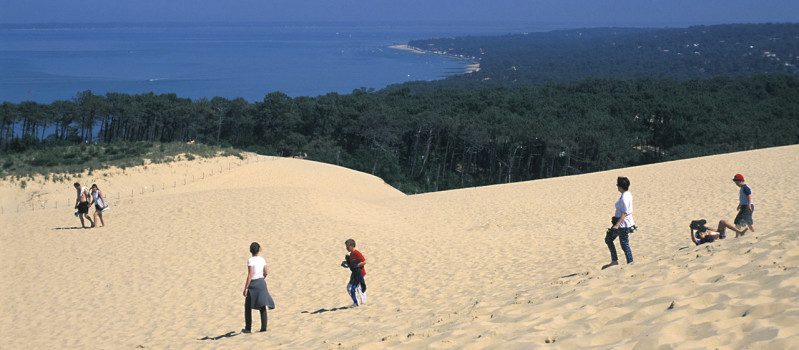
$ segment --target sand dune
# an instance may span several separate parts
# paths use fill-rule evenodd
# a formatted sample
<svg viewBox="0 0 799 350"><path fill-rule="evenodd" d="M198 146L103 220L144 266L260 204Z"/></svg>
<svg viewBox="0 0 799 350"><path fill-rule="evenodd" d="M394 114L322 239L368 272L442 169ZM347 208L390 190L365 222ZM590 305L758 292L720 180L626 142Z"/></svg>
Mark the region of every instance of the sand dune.
<svg viewBox="0 0 799 350"><path fill-rule="evenodd" d="M73 213L75 177L61 183L30 181L23 190L17 181L0 182L0 264L1 348L225 348L400 349L661 348L799 348L799 220L795 219L799 195L793 176L799 172L799 145L699 158L562 178L406 196L371 175L310 161L250 155L247 159L223 158L100 171L82 175L77 181L98 184L112 201L105 228L81 229ZM743 173L755 193L757 233L696 247L689 241L687 225L692 219L733 219L738 190L730 180L735 173ZM269 332L242 335L243 289L249 242L260 241L270 270L266 281L278 307L269 313ZM622 175L631 178L638 231L630 238L636 264L599 270L610 258L603 241L616 198L615 177ZM346 238L354 238L367 260L368 303L355 309L344 291L349 271L340 267Z"/></svg>

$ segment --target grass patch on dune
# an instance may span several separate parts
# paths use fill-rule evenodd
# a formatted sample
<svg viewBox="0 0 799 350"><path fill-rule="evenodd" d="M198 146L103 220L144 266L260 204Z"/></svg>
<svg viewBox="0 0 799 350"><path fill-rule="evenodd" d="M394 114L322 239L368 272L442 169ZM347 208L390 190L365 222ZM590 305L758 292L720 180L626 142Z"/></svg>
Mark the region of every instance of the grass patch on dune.
<svg viewBox="0 0 799 350"><path fill-rule="evenodd" d="M189 144L182 142L165 143L147 142L118 142L109 144L84 144L55 146L38 149L29 149L23 152L0 153L0 178L15 181L21 181L25 179L32 179L37 175L42 175L46 181L61 182L69 181L73 177L79 177L84 171L88 170L90 175L92 171L115 167L123 169L136 166L144 165L149 162L155 164L203 158L234 156L244 160L243 152L237 149L206 145L197 143Z"/></svg>

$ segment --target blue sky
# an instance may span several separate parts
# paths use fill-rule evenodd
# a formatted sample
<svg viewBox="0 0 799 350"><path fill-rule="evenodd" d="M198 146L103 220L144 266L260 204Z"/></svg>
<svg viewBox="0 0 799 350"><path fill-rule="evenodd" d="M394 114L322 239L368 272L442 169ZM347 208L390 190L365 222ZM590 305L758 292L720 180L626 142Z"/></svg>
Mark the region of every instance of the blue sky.
<svg viewBox="0 0 799 350"><path fill-rule="evenodd" d="M233 22L322 21L426 21L449 20L474 21L504 21L564 24L578 26L681 26L702 24L784 22L796 22L799 18L799 1L795 0L279 0L47 0L0 0L0 24L55 23L163 22Z"/></svg>

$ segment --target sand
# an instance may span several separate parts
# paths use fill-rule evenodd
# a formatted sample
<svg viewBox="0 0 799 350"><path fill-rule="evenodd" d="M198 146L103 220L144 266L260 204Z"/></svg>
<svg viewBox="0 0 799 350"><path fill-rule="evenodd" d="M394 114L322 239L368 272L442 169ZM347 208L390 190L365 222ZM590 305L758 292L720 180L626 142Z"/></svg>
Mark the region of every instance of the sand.
<svg viewBox="0 0 799 350"><path fill-rule="evenodd" d="M62 182L28 181L24 190L16 180L0 182L0 349L62 348L97 349L173 348L420 349L523 349L540 348L703 349L708 348L799 349L799 188L794 177L799 171L799 145L678 161L568 177L407 196L373 176L330 165L305 160L249 155L247 159L217 158L94 172ZM742 172L755 193L757 232L697 247L690 242L687 224L694 219L733 219L738 196L731 177ZM278 307L270 311L268 333L243 334L243 289L250 242L260 241L270 271L266 281ZM619 175L630 177L638 231L630 238L636 264L600 269L610 259L603 238L618 195L614 181ZM99 184L111 202L104 228L84 229L73 215L74 181ZM344 290L350 273L339 265L346 253L344 241L353 237L367 260L368 303L355 308ZM256 311L253 327L260 327Z"/></svg>

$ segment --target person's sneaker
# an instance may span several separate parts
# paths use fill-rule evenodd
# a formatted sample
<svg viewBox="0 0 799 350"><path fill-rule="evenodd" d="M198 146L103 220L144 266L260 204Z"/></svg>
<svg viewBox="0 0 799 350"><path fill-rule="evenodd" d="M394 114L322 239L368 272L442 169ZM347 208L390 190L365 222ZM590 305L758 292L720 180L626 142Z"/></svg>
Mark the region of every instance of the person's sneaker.
<svg viewBox="0 0 799 350"><path fill-rule="evenodd" d="M251 330L247 329L242 329L241 332L242 333L248 334L251 333Z"/></svg>
<svg viewBox="0 0 799 350"><path fill-rule="evenodd" d="M612 261L611 263L604 265L603 265L601 269L604 269L602 270L609 268L609 267L619 265L618 261Z"/></svg>

